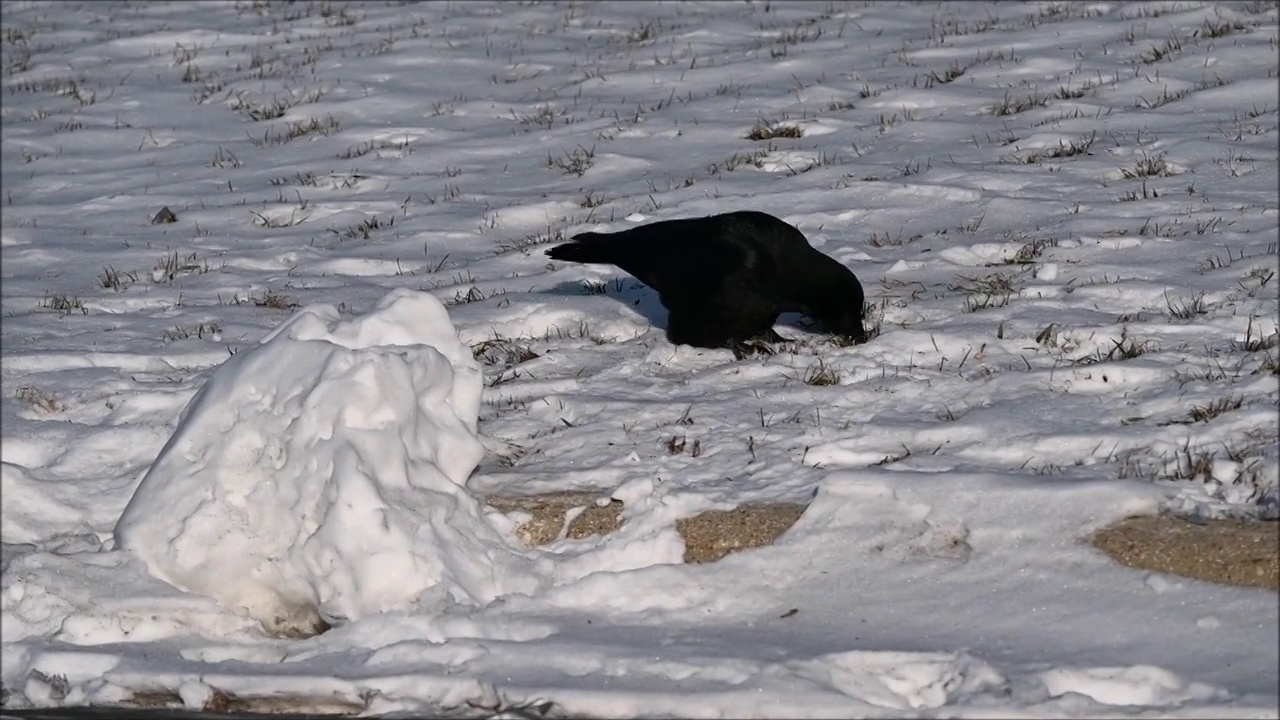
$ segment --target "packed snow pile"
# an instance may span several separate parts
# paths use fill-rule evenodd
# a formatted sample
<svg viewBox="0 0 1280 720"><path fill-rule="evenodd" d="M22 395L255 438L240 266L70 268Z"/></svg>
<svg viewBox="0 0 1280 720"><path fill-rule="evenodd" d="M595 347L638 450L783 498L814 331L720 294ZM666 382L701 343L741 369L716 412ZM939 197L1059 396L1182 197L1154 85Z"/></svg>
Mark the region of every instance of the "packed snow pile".
<svg viewBox="0 0 1280 720"><path fill-rule="evenodd" d="M395 289L367 315L343 320L331 305L304 309L256 345L233 356L217 369L187 407L176 430L136 490L115 528L116 544L141 556L155 576L184 589L212 596L227 606L244 608L275 635L309 635L324 627L323 621L341 621L424 602L483 603L520 585L517 569L494 566L504 542L463 486L485 452L475 433L482 385L479 367L459 340L443 305L428 293Z"/></svg>

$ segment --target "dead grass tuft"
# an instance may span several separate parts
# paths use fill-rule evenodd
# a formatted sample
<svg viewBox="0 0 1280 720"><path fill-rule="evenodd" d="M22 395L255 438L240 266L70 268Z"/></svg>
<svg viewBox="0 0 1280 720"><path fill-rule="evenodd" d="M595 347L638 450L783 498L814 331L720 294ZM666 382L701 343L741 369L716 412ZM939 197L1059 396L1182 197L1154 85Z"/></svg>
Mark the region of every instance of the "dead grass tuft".
<svg viewBox="0 0 1280 720"><path fill-rule="evenodd" d="M17 400L45 413L54 413L63 410L62 403L54 396L31 386L24 386L17 389L14 396Z"/></svg>
<svg viewBox="0 0 1280 720"><path fill-rule="evenodd" d="M286 297L267 288L260 297L252 299L253 304L258 307L262 307L280 310L291 310L298 307L298 303L291 301Z"/></svg>
<svg viewBox="0 0 1280 720"><path fill-rule="evenodd" d="M761 120L747 134L744 138L754 141L764 141L776 138L797 139L803 137L803 132L801 128L795 125L779 124L770 124Z"/></svg>
<svg viewBox="0 0 1280 720"><path fill-rule="evenodd" d="M839 371L825 365L823 361L819 358L818 362L810 367L803 378L803 382L808 385L815 386L829 386L840 384L841 375Z"/></svg>

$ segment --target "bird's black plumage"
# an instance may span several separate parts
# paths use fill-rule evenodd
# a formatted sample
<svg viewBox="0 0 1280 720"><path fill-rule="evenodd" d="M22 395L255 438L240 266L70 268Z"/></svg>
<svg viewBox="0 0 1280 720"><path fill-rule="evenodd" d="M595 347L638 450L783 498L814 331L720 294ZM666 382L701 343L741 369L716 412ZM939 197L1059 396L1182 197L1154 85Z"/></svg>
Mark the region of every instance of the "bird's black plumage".
<svg viewBox="0 0 1280 720"><path fill-rule="evenodd" d="M863 288L853 273L837 261L813 248L797 228L771 215L755 211L741 211L705 217L659 221L612 233L583 233L545 252L554 260L615 265L653 288L668 311L667 337L674 343L711 348L738 348L747 340L777 337L771 327L782 312L801 312L822 325L824 329L859 343L866 340L863 325Z"/></svg>

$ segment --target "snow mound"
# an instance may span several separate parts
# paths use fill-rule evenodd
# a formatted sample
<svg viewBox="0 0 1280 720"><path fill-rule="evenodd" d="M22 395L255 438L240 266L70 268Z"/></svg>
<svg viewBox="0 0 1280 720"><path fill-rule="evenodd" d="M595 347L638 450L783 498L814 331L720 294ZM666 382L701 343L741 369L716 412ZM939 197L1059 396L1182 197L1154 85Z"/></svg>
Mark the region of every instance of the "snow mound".
<svg viewBox="0 0 1280 720"><path fill-rule="evenodd" d="M1055 697L1076 692L1102 704L1151 706L1174 705L1193 700L1223 700L1229 695L1222 690L1202 682L1187 682L1175 674L1159 667L1147 665L1122 667L1074 668L1067 667L1055 668L1041 673L1040 677L1051 695Z"/></svg>
<svg viewBox="0 0 1280 720"><path fill-rule="evenodd" d="M185 410L174 433L140 483L114 529L117 545L142 557L153 575L182 589L214 597L226 606L243 608L274 635L307 636L335 622L387 611L444 602L483 604L504 593L529 589L515 550L510 548L463 485L485 453L476 433L482 383L479 367L459 339L442 304L429 294L401 289L390 292L368 315L343 320L331 305L307 307L252 347L233 356L216 369Z"/></svg>
<svg viewBox="0 0 1280 720"><path fill-rule="evenodd" d="M988 690L1002 688L1007 682L1002 675L987 664L964 653L923 653L884 651L851 651L831 654L820 658L792 663L799 674L874 706L903 710L942 707L958 696L967 696Z"/></svg>

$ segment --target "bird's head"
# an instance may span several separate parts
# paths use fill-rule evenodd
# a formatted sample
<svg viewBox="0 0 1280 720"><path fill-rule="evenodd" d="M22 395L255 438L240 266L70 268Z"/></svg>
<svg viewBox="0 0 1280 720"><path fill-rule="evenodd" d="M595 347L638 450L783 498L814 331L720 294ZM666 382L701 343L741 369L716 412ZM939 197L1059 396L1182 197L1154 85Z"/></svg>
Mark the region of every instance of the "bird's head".
<svg viewBox="0 0 1280 720"><path fill-rule="evenodd" d="M857 310L852 310L839 317L832 328L833 333L845 339L851 344L861 344L866 342L867 338L863 323L863 312L862 303L859 301Z"/></svg>
<svg viewBox="0 0 1280 720"><path fill-rule="evenodd" d="M817 254L819 260L810 267L807 279L802 291L803 300L800 304L803 312L822 325L824 330L850 345L865 343L868 338L863 324L864 312L864 292L861 284L853 273L843 265L828 256Z"/></svg>

